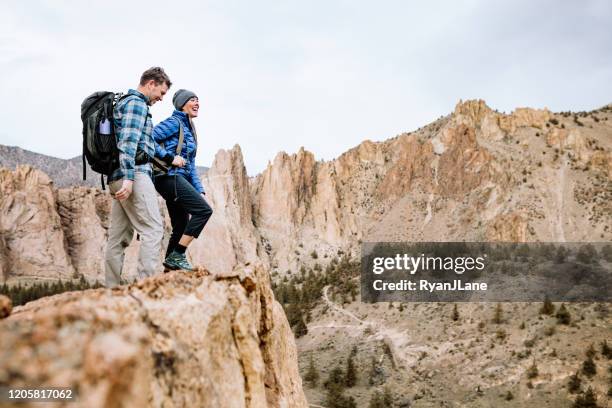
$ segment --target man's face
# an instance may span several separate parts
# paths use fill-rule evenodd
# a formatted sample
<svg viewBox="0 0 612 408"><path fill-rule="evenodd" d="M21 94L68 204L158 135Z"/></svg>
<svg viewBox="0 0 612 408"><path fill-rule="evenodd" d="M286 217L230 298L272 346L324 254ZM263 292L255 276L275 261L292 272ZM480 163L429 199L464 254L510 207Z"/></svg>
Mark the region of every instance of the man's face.
<svg viewBox="0 0 612 408"><path fill-rule="evenodd" d="M163 97L168 90L168 85L164 82L160 84L157 84L152 80L147 83L147 89L149 93L148 97L149 99L149 105L153 105L158 101L162 101Z"/></svg>

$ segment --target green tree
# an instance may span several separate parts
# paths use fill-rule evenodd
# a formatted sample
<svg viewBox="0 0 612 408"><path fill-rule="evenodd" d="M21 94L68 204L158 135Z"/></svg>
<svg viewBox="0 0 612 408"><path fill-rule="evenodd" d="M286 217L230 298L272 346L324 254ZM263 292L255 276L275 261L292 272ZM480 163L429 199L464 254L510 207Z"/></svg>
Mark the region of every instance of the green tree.
<svg viewBox="0 0 612 408"><path fill-rule="evenodd" d="M591 359L595 357L596 353L595 349L593 345L594 344L590 344L590 345L585 354L587 358L591 358Z"/></svg>
<svg viewBox="0 0 612 408"><path fill-rule="evenodd" d="M300 316L298 321L294 329L295 336L298 338L303 336L307 334L308 330L303 318Z"/></svg>
<svg viewBox="0 0 612 408"><path fill-rule="evenodd" d="M356 372L354 364L353 357L352 353L348 356L347 362L347 366L346 370L345 381L344 382L347 387L352 387L356 385L357 379Z"/></svg>
<svg viewBox="0 0 612 408"><path fill-rule="evenodd" d="M353 397L347 397L343 395L342 389L337 386L328 389L326 397L326 407L331 408L356 408L357 406L355 401Z"/></svg>
<svg viewBox="0 0 612 408"><path fill-rule="evenodd" d="M540 314L549 315L553 315L555 311L555 308L548 295L546 295L541 309L540 310Z"/></svg>
<svg viewBox="0 0 612 408"><path fill-rule="evenodd" d="M601 257L605 259L608 262L612 262L612 245L608 244L606 244L601 250Z"/></svg>
<svg viewBox="0 0 612 408"><path fill-rule="evenodd" d="M571 317L570 313L567 309L563 303L556 314L557 322L560 324L569 325L571 321Z"/></svg>
<svg viewBox="0 0 612 408"><path fill-rule="evenodd" d="M539 373L539 371L536 364L535 359L534 359L531 366L528 368L527 373L527 377L530 379L537 377Z"/></svg>
<svg viewBox="0 0 612 408"><path fill-rule="evenodd" d="M592 357L587 357L587 358L583 363L582 368L582 372L588 377L593 377L596 373L597 370L596 365Z"/></svg>
<svg viewBox="0 0 612 408"><path fill-rule="evenodd" d="M385 405L385 407L391 407L393 403L393 400L391 392L389 388L390 387L385 386L384 388L383 397L383 401Z"/></svg>
<svg viewBox="0 0 612 408"><path fill-rule="evenodd" d="M568 384L568 391L573 394L578 393L581 389L581 379L579 375L579 374L578 370L575 374L571 375Z"/></svg>
<svg viewBox="0 0 612 408"><path fill-rule="evenodd" d="M556 251L554 260L556 264L561 264L565 262L567 254L567 250L562 246L559 246Z"/></svg>
<svg viewBox="0 0 612 408"><path fill-rule="evenodd" d="M609 360L612 359L612 350L608 345L606 340L604 339L601 344L601 354Z"/></svg>
<svg viewBox="0 0 612 408"><path fill-rule="evenodd" d="M370 399L369 408L387 408L384 402L383 396L381 392L377 390L375 390L372 394Z"/></svg>
<svg viewBox="0 0 612 408"><path fill-rule="evenodd" d="M344 374L343 370L339 367L337 366L329 373L328 378L324 383L324 387L327 389L334 386L338 386L342 389L344 389Z"/></svg>
<svg viewBox="0 0 612 408"><path fill-rule="evenodd" d="M598 408L597 401L595 394L592 388L590 386L583 395L578 395L573 405L573 408Z"/></svg>
<svg viewBox="0 0 612 408"><path fill-rule="evenodd" d="M312 354L310 357L308 370L304 378L310 385L312 387L316 387L319 380L319 374L316 368L313 358Z"/></svg>
<svg viewBox="0 0 612 408"><path fill-rule="evenodd" d="M492 318L493 323L497 324L501 324L503 321L503 311L501 303L497 303L496 309L495 310L493 320Z"/></svg>
<svg viewBox="0 0 612 408"><path fill-rule="evenodd" d="M593 263L597 261L597 254L596 250L592 244L581 245L576 255L576 260L579 262L588 264Z"/></svg>
<svg viewBox="0 0 612 408"><path fill-rule="evenodd" d="M343 395L344 389L344 373L340 367L335 367L330 373L327 380L325 381L324 386L327 390L326 401L326 406L329 408L356 408L355 400L351 397L347 397Z"/></svg>

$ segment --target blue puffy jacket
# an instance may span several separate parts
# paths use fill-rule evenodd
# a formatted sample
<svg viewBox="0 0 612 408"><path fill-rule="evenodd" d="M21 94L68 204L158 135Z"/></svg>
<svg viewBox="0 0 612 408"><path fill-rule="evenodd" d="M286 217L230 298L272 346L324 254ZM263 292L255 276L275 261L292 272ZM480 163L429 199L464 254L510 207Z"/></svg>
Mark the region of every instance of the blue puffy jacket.
<svg viewBox="0 0 612 408"><path fill-rule="evenodd" d="M153 130L153 137L155 141L155 156L170 164L176 154L179 136L179 120L183 124L184 134L184 140L181 152L181 156L185 159L185 166L181 168L172 166L168 173L170 175L179 174L183 175L198 192L202 193L204 190L199 177L195 163L195 159L197 148L197 142L193 134L190 122L187 114L181 111L175 110L171 116L155 126Z"/></svg>

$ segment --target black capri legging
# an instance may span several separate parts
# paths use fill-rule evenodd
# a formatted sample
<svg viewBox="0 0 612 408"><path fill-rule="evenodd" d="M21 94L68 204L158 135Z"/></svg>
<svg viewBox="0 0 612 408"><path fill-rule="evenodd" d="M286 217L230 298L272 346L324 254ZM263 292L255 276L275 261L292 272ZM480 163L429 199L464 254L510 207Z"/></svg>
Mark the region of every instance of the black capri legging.
<svg viewBox="0 0 612 408"><path fill-rule="evenodd" d="M166 256L176 247L182 235L187 235L197 238L212 215L213 211L201 194L180 174L166 175L156 176L154 184L157 191L165 199L172 226L172 233L167 247Z"/></svg>

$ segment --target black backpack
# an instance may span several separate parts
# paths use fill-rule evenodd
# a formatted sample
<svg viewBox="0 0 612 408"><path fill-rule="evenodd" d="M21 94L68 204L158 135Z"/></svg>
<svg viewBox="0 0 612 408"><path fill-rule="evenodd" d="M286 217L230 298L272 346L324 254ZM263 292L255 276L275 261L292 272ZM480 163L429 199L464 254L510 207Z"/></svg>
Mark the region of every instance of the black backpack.
<svg viewBox="0 0 612 408"><path fill-rule="evenodd" d="M118 153L113 117L113 113L114 107L118 101L127 96L120 93L116 94L112 92L103 91L96 92L86 98L81 105L81 117L83 125L83 152L82 156L83 164L83 180L86 180L86 160L93 171L101 174L101 179L102 189L105 190L103 175L110 176L114 170L119 167L119 151Z"/></svg>

